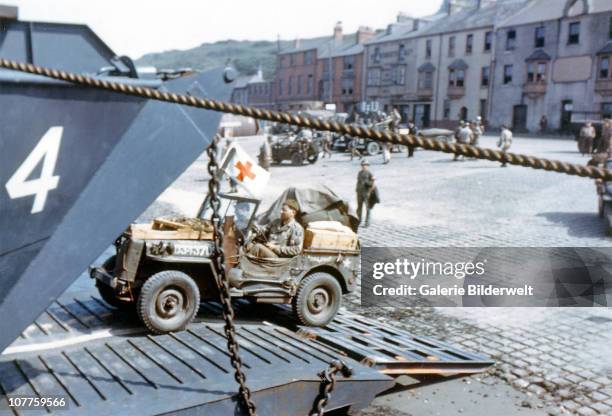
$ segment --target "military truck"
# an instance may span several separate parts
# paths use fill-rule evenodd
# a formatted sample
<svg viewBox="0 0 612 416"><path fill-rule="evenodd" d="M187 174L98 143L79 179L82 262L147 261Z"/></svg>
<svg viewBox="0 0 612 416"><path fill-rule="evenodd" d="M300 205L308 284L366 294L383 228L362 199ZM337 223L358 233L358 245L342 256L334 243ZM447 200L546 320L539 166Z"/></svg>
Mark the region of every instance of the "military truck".
<svg viewBox="0 0 612 416"><path fill-rule="evenodd" d="M348 205L327 188L298 189L290 188L256 222L265 224L279 217L282 203L289 198L297 200L301 211L299 221L305 229L305 239L302 253L292 258L266 259L257 258L245 252L244 248L256 235L253 228L260 201L237 193L220 193L223 223L226 264L232 297L243 297L258 303L291 304L295 316L300 323L312 326L324 326L334 318L340 306L342 295L355 289L360 257L356 231L358 224L356 217L349 211ZM209 220L211 212L210 198L206 197L197 218L156 219L148 224L132 224L115 242L115 254L100 267L91 269L90 273L103 299L112 306L127 310L134 309L144 324L151 332L160 334L182 330L195 318L201 300L217 298L216 274L212 258L214 246L212 225Z"/></svg>

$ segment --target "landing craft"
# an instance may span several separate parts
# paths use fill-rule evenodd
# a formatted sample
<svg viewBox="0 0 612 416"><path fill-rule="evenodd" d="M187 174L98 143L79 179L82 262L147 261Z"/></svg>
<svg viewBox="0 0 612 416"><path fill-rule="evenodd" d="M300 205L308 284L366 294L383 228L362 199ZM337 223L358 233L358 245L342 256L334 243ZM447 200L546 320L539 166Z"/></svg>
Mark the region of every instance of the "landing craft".
<svg viewBox="0 0 612 416"><path fill-rule="evenodd" d="M0 69L0 316L12 318L0 320L0 352L86 269L88 265L204 151L217 129L221 114L152 101L69 84L37 76ZM79 25L18 21L16 8L2 7L0 11L0 57L78 73L100 76L114 81L222 100L229 99L233 82L225 82L223 69L182 76L154 73L140 74L128 58L120 58L86 26Z"/></svg>

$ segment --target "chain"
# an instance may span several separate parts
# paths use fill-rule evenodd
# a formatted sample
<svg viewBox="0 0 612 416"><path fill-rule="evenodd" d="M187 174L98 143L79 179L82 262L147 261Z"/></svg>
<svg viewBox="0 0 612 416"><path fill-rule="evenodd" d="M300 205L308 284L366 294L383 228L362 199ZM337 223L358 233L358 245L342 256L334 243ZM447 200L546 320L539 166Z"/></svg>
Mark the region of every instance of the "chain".
<svg viewBox="0 0 612 416"><path fill-rule="evenodd" d="M315 118L239 105L220 101L162 91L156 89L130 85L68 72L46 68L30 64L0 58L0 67L43 76L76 84L154 100L173 103L264 120L304 127L316 130L327 131L394 144L418 147L428 150L445 152L468 157L500 162L571 175L612 181L612 171L594 166L586 166L513 153L508 153L493 149L482 148L465 144L450 143L412 135L401 135L397 133L341 123L321 120Z"/></svg>
<svg viewBox="0 0 612 416"><path fill-rule="evenodd" d="M210 202L212 210L212 215L211 219L214 229L214 240L215 248L213 257L217 273L217 277L216 281L219 292L221 305L223 310L223 317L225 322L224 331L227 338L227 347L230 354L230 360L235 372L234 377L239 385L239 392L244 406L250 416L256 416L256 407L251 398L251 393L246 384L246 377L242 369L242 361L239 354L239 347L237 339L235 327L233 321L235 316L231 301L229 284L226 275L225 260L224 256L223 243L224 234L221 225L221 219L219 214L221 202L218 194L220 189L219 174L219 167L217 161L217 145L220 137L216 135L211 144L207 150L209 160L207 169L210 176L209 187Z"/></svg>
<svg viewBox="0 0 612 416"><path fill-rule="evenodd" d="M324 415L324 409L328 402L336 383L336 374L340 371L345 378L352 376L352 369L347 366L344 362L335 360L330 363L329 367L318 374L321 379L320 392L315 402L313 412L312 410L311 415L322 416Z"/></svg>

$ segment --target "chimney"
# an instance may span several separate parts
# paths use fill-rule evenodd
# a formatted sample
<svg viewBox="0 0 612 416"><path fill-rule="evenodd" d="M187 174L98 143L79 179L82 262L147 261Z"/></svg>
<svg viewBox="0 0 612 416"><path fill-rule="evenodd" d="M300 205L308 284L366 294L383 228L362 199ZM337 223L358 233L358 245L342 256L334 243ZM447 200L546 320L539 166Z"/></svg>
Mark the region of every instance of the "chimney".
<svg viewBox="0 0 612 416"><path fill-rule="evenodd" d="M334 27L334 41L337 42L341 42L343 39L342 22L340 21L338 21Z"/></svg>
<svg viewBox="0 0 612 416"><path fill-rule="evenodd" d="M299 48L301 43L299 38L296 38L294 41L294 47L295 49Z"/></svg>
<svg viewBox="0 0 612 416"><path fill-rule="evenodd" d="M396 19L396 22L399 23L405 22L413 19L412 18L410 15L403 12L398 12Z"/></svg>
<svg viewBox="0 0 612 416"><path fill-rule="evenodd" d="M373 37L375 33L373 29L367 26L360 26L357 32L357 44L362 44Z"/></svg>
<svg viewBox="0 0 612 416"><path fill-rule="evenodd" d="M0 5L0 19L9 20L17 20L18 18L18 7L14 6L2 5Z"/></svg>

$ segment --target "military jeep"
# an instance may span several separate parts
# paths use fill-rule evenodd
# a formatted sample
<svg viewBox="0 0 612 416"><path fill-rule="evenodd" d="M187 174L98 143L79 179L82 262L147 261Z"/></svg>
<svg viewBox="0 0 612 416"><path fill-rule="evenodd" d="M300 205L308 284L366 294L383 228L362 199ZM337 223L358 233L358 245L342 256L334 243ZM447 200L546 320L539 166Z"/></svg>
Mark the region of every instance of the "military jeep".
<svg viewBox="0 0 612 416"><path fill-rule="evenodd" d="M116 254L104 262L102 266L90 269L90 276L94 278L101 297L109 304L120 309L135 310L141 320L151 332L160 334L182 330L192 321L198 312L200 300L218 299L217 276L211 258L214 249L213 228L209 220L211 212L210 201L207 196L196 218L157 219L147 224L132 224L115 242ZM234 193L220 193L226 267L232 297L242 297L258 303L291 304L294 314L300 323L313 326L323 326L333 319L340 306L342 294L355 290L359 258L359 248L315 248L306 243L301 254L292 258L262 259L254 257L245 252L244 248L256 235L253 225L260 201ZM258 219L264 224L278 217L283 201L289 198L297 198L301 209L300 221L307 231L310 224L320 220L331 220L347 225L356 230L356 218L348 212L348 205L339 199L328 189L300 189L290 188Z"/></svg>
<svg viewBox="0 0 612 416"><path fill-rule="evenodd" d="M272 161L277 165L288 160L295 166L302 166L306 162L313 164L317 162L320 153L320 149L314 139L312 131L305 129L296 134L292 133L276 136L271 147L272 153Z"/></svg>

